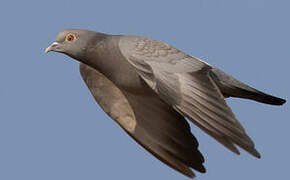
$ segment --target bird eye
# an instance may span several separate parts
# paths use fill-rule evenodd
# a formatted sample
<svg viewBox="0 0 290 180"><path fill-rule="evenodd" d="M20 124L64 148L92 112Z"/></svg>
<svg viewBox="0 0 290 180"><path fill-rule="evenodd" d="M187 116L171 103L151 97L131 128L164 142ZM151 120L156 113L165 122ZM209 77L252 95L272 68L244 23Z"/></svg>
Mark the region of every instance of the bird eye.
<svg viewBox="0 0 290 180"><path fill-rule="evenodd" d="M77 37L73 34L68 34L65 39L66 42L71 42L75 40L76 38Z"/></svg>

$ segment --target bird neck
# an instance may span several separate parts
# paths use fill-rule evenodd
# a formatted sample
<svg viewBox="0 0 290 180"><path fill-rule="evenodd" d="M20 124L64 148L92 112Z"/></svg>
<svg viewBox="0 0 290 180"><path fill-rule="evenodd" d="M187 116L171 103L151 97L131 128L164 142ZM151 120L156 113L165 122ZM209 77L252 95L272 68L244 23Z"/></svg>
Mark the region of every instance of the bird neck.
<svg viewBox="0 0 290 180"><path fill-rule="evenodd" d="M118 37L110 36L97 41L88 46L85 58L81 58L84 60L82 62L92 67L100 72L109 78L113 78L114 72L118 72L118 71L120 67L119 65L115 65L119 63L118 54L120 53L117 45L118 43Z"/></svg>

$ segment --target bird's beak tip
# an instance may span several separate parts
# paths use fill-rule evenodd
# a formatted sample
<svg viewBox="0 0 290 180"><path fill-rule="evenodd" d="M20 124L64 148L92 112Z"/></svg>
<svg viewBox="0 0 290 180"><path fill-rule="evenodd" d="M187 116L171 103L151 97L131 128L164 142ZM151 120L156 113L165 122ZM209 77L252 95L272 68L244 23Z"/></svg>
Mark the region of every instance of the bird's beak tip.
<svg viewBox="0 0 290 180"><path fill-rule="evenodd" d="M55 49L59 44L60 43L55 42L53 43L48 47L45 49L45 53L47 53L51 51L54 51Z"/></svg>
<svg viewBox="0 0 290 180"><path fill-rule="evenodd" d="M46 48L44 52L47 53L51 51L49 46L48 48Z"/></svg>

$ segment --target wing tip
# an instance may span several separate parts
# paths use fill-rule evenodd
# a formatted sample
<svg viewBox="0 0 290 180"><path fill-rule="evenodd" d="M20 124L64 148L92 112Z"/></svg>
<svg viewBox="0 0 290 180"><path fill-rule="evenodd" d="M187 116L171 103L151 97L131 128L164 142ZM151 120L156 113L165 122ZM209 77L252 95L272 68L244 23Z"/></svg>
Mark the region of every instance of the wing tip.
<svg viewBox="0 0 290 180"><path fill-rule="evenodd" d="M253 147L252 151L249 152L250 154L259 159L261 159L261 156L259 152L254 148Z"/></svg>
<svg viewBox="0 0 290 180"><path fill-rule="evenodd" d="M206 168L202 165L201 165L198 170L200 173L206 173Z"/></svg>
<svg viewBox="0 0 290 180"><path fill-rule="evenodd" d="M194 172L188 168L188 170L181 173L184 175L190 178L195 178L196 176Z"/></svg>

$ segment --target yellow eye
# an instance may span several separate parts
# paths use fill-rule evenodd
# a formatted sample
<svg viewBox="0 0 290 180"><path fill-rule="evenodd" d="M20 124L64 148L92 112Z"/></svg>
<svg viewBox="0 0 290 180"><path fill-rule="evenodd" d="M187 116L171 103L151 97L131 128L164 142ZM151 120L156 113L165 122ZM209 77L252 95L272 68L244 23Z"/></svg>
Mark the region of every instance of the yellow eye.
<svg viewBox="0 0 290 180"><path fill-rule="evenodd" d="M65 39L66 42L71 42L75 40L76 40L76 36L73 34L68 34Z"/></svg>

